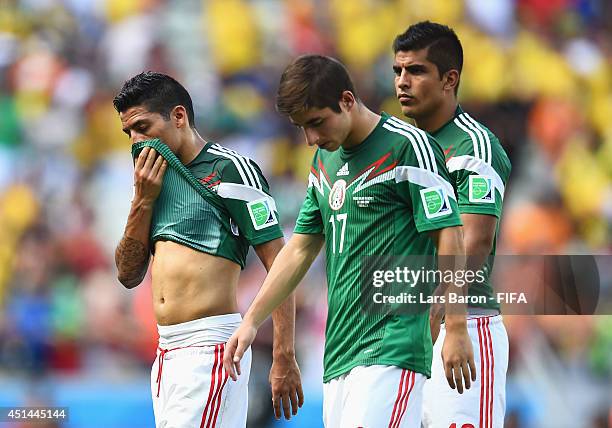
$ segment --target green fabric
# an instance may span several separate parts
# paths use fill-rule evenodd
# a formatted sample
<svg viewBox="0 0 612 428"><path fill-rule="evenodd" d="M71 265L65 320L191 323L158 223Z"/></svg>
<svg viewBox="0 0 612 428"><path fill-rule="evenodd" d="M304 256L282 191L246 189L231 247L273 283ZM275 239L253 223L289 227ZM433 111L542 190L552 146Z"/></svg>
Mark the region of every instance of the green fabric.
<svg viewBox="0 0 612 428"><path fill-rule="evenodd" d="M483 268L485 272L485 281L469 287L468 294L479 299L470 299L469 307L500 310L500 305L495 297L490 277L493 268L497 237L501 217L505 187L511 171L511 165L506 153L498 139L489 129L466 113L458 106L454 117L442 127L432 134L443 148L453 184L456 189L460 213L493 215L498 218L497 227L491 253ZM483 296L487 303L479 303Z"/></svg>
<svg viewBox="0 0 612 428"><path fill-rule="evenodd" d="M158 139L154 139L150 140L142 141L132 145L132 156L135 162L143 148L150 147L154 149L168 161L170 167L178 173L182 178L186 180L189 185L204 198L205 198L216 207L220 209L220 202L217 195L201 184L182 163L168 147Z"/></svg>
<svg viewBox="0 0 612 428"><path fill-rule="evenodd" d="M295 234L324 234L325 240L328 293L328 311L324 363L324 382L348 372L354 366L381 364L398 366L430 376L432 347L427 308L413 314L384 313L365 309L372 286L364 272L370 268L365 256L424 256L435 265L435 246L426 231L461 225L458 208L442 151L437 143L423 131L383 113L378 125L363 142L352 150L340 149L334 152L318 149L313 159L306 197L296 223ZM426 206L428 194L442 204Z"/></svg>
<svg viewBox="0 0 612 428"><path fill-rule="evenodd" d="M165 173L160 194L155 202L150 233L151 248L153 252L154 243L159 240L169 240L209 254L226 258L235 262L244 268L249 247L280 237L282 233L276 224L276 228L266 228L259 233L246 235L233 219L245 216L233 207L229 207L223 197L217 193L218 186L207 187L195 177L192 171L195 167L188 168L179 160L165 144L156 139L136 143L132 148L132 155L135 160L143 147L151 147L168 161L168 168ZM223 176L228 164L225 160L221 163L216 161L214 165L221 165L219 174ZM206 155L209 142L196 159ZM217 160L221 157L209 155L213 159Z"/></svg>
<svg viewBox="0 0 612 428"><path fill-rule="evenodd" d="M0 96L0 146L16 146L20 144L21 130L19 122L19 115L16 108L15 103L13 98L6 96Z"/></svg>
<svg viewBox="0 0 612 428"><path fill-rule="evenodd" d="M279 223L279 216L274 199L270 195L270 191L268 183L258 165L250 159L220 145L212 143L208 143L195 159L186 166L193 175L215 191L220 198L234 225L239 229L241 236L245 237L250 245L255 246L283 236L282 230ZM260 210L265 206L271 208L267 211L268 217L261 219L264 223L257 223L255 214L267 212Z"/></svg>

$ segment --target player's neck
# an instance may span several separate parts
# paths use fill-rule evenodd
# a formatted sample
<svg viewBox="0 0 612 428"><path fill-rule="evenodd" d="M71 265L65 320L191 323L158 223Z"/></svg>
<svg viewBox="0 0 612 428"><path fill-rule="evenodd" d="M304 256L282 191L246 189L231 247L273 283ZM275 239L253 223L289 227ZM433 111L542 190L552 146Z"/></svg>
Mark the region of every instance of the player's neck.
<svg viewBox="0 0 612 428"><path fill-rule="evenodd" d="M368 109L365 105L359 104L356 111L354 113L353 122L353 126L351 131L342 145L343 149L350 149L355 147L362 143L371 133L376 127L380 119L380 115L377 114Z"/></svg>
<svg viewBox="0 0 612 428"><path fill-rule="evenodd" d="M206 142L199 134L196 129L190 129L185 136L185 138L177 154L177 156L185 166L196 158L206 143Z"/></svg>
<svg viewBox="0 0 612 428"><path fill-rule="evenodd" d="M454 117L458 104L456 100L452 102L443 103L432 115L415 119L415 123L417 127L426 131L432 133L438 130L442 127Z"/></svg>

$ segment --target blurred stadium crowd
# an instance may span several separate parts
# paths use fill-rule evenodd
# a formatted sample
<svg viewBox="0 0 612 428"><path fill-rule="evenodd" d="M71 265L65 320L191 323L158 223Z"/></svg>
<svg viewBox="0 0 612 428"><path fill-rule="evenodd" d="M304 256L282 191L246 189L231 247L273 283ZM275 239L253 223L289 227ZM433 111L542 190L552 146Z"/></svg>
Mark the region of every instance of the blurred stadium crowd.
<svg viewBox="0 0 612 428"><path fill-rule="evenodd" d="M1 0L0 5L0 385L0 405L43 403L72 406L72 426L139 427L153 424L147 380L158 337L151 307L149 280L128 292L117 281L112 252L123 231L132 193L132 167L129 146L111 102L124 80L145 69L167 72L188 87L194 101L197 128L203 136L253 157L268 177L289 237L306 187L306 176L312 152L296 129L274 111L274 94L282 68L296 55L311 51L339 57L348 67L357 83L358 94L368 105L401 116L393 87L391 41L410 24L426 18L454 26L464 46L465 64L459 93L462 105L498 135L513 162L513 174L507 193L498 254L609 254L611 250L612 207L612 3L605 0L348 0ZM612 318L567 316L528 317L507 316L511 347L508 389L507 427L612 427ZM322 344L326 310L324 264L319 261L298 290L297 347L306 389L306 407L291 426L320 426ZM261 331L251 381L251 427L273 426L266 383L271 332ZM253 257L241 277L241 308L246 309L266 273ZM83 418L101 407L105 410L84 424ZM610 288L610 264L601 286Z"/></svg>

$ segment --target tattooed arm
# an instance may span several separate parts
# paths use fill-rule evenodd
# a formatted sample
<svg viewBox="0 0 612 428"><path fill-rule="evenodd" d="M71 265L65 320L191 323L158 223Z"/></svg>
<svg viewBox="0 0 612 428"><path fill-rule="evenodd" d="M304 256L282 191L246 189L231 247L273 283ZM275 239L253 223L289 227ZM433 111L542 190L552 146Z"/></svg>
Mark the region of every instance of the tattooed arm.
<svg viewBox="0 0 612 428"><path fill-rule="evenodd" d="M118 280L127 288L132 288L141 283L146 273L149 261L149 234L152 215L153 205L161 190L163 176L167 167L167 162L152 149L144 148L136 161L134 177L135 194L127 221L124 234L116 249L115 260L118 271Z"/></svg>
<svg viewBox="0 0 612 428"><path fill-rule="evenodd" d="M118 271L118 280L127 288L132 288L141 283L146 273L149 261L149 253L148 236L152 214L152 206L140 203L134 199L130 212L124 234L115 251L115 260Z"/></svg>

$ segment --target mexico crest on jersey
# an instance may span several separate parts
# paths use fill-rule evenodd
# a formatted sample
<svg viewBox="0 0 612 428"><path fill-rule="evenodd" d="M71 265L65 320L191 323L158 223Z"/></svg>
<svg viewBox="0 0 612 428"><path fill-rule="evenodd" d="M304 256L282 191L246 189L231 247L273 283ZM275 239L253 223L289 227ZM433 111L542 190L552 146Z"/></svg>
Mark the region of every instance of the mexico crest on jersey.
<svg viewBox="0 0 612 428"><path fill-rule="evenodd" d="M329 197L329 205L332 210L339 210L343 205L345 200L346 192L346 181L341 179L335 182L330 192Z"/></svg>

